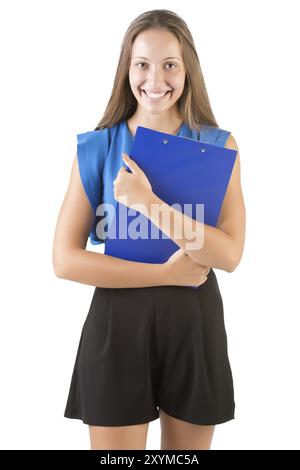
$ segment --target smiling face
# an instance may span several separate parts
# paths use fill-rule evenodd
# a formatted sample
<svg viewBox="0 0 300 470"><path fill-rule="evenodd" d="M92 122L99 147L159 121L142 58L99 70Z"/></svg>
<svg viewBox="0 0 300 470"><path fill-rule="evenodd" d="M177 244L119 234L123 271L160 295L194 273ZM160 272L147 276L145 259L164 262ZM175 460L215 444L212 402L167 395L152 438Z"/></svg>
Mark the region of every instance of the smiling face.
<svg viewBox="0 0 300 470"><path fill-rule="evenodd" d="M139 34L133 43L129 73L129 80L132 91L137 101L137 112L138 116L161 115L165 118L178 114L176 103L180 97L184 89L185 77L185 71L181 53L180 43L174 35L167 30L157 29L149 29Z"/></svg>

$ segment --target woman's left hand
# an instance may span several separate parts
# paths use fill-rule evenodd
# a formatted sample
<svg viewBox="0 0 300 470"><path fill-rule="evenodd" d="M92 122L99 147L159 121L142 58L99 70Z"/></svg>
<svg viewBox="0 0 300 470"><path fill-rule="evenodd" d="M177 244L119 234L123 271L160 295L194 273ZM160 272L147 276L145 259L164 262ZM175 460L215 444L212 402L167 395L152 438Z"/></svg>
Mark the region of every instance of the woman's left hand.
<svg viewBox="0 0 300 470"><path fill-rule="evenodd" d="M119 202L130 208L138 204L147 204L147 203L153 194L151 185L143 170L125 153L123 153L123 160L133 173L128 172L124 166L121 167L116 178L113 183L114 185L114 197ZM134 209L139 210L135 206Z"/></svg>

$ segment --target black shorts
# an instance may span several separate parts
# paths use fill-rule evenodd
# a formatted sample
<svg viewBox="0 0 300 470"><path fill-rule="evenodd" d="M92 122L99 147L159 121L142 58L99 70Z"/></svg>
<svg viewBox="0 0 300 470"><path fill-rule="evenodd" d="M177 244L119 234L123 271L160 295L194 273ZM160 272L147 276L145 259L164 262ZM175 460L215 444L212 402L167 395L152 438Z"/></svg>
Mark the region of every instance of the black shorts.
<svg viewBox="0 0 300 470"><path fill-rule="evenodd" d="M144 423L158 419L159 408L175 418L199 425L214 425L234 419L234 395L232 375L227 350L227 340L223 312L223 303L215 273L211 268L206 282L196 289L178 286L161 286L141 288L95 288L89 311L82 329L64 416L68 418L81 419L85 424L103 426L118 426Z"/></svg>

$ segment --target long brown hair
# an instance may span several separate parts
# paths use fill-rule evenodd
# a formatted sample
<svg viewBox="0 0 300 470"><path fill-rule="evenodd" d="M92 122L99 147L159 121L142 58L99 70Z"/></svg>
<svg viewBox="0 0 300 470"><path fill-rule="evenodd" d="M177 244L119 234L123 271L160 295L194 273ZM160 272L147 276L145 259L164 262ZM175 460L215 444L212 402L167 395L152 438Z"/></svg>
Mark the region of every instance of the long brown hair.
<svg viewBox="0 0 300 470"><path fill-rule="evenodd" d="M129 25L122 42L118 65L110 98L103 116L95 130L102 129L106 127L112 127L124 119L128 119L135 113L137 106L137 101L131 90L128 73L130 68L132 45L138 34L151 28L157 29L161 28L169 31L175 35L181 46L182 56L186 73L185 83L183 92L177 103L179 112L184 122L188 124L190 128L198 130L204 124L219 127L213 114L210 103L194 42L191 34L186 23L174 12L164 9L157 9L142 13Z"/></svg>

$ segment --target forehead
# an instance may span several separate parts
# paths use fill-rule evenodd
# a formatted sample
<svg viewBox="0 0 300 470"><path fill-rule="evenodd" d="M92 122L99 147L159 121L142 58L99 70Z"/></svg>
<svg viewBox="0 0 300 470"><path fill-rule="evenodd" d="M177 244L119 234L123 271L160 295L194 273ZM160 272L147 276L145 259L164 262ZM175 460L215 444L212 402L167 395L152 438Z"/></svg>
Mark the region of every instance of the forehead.
<svg viewBox="0 0 300 470"><path fill-rule="evenodd" d="M132 57L144 57L150 60L163 60L168 57L177 57L179 60L181 57L181 51L180 44L176 36L168 31L164 30L149 30L141 33L136 37L133 43L132 48Z"/></svg>

